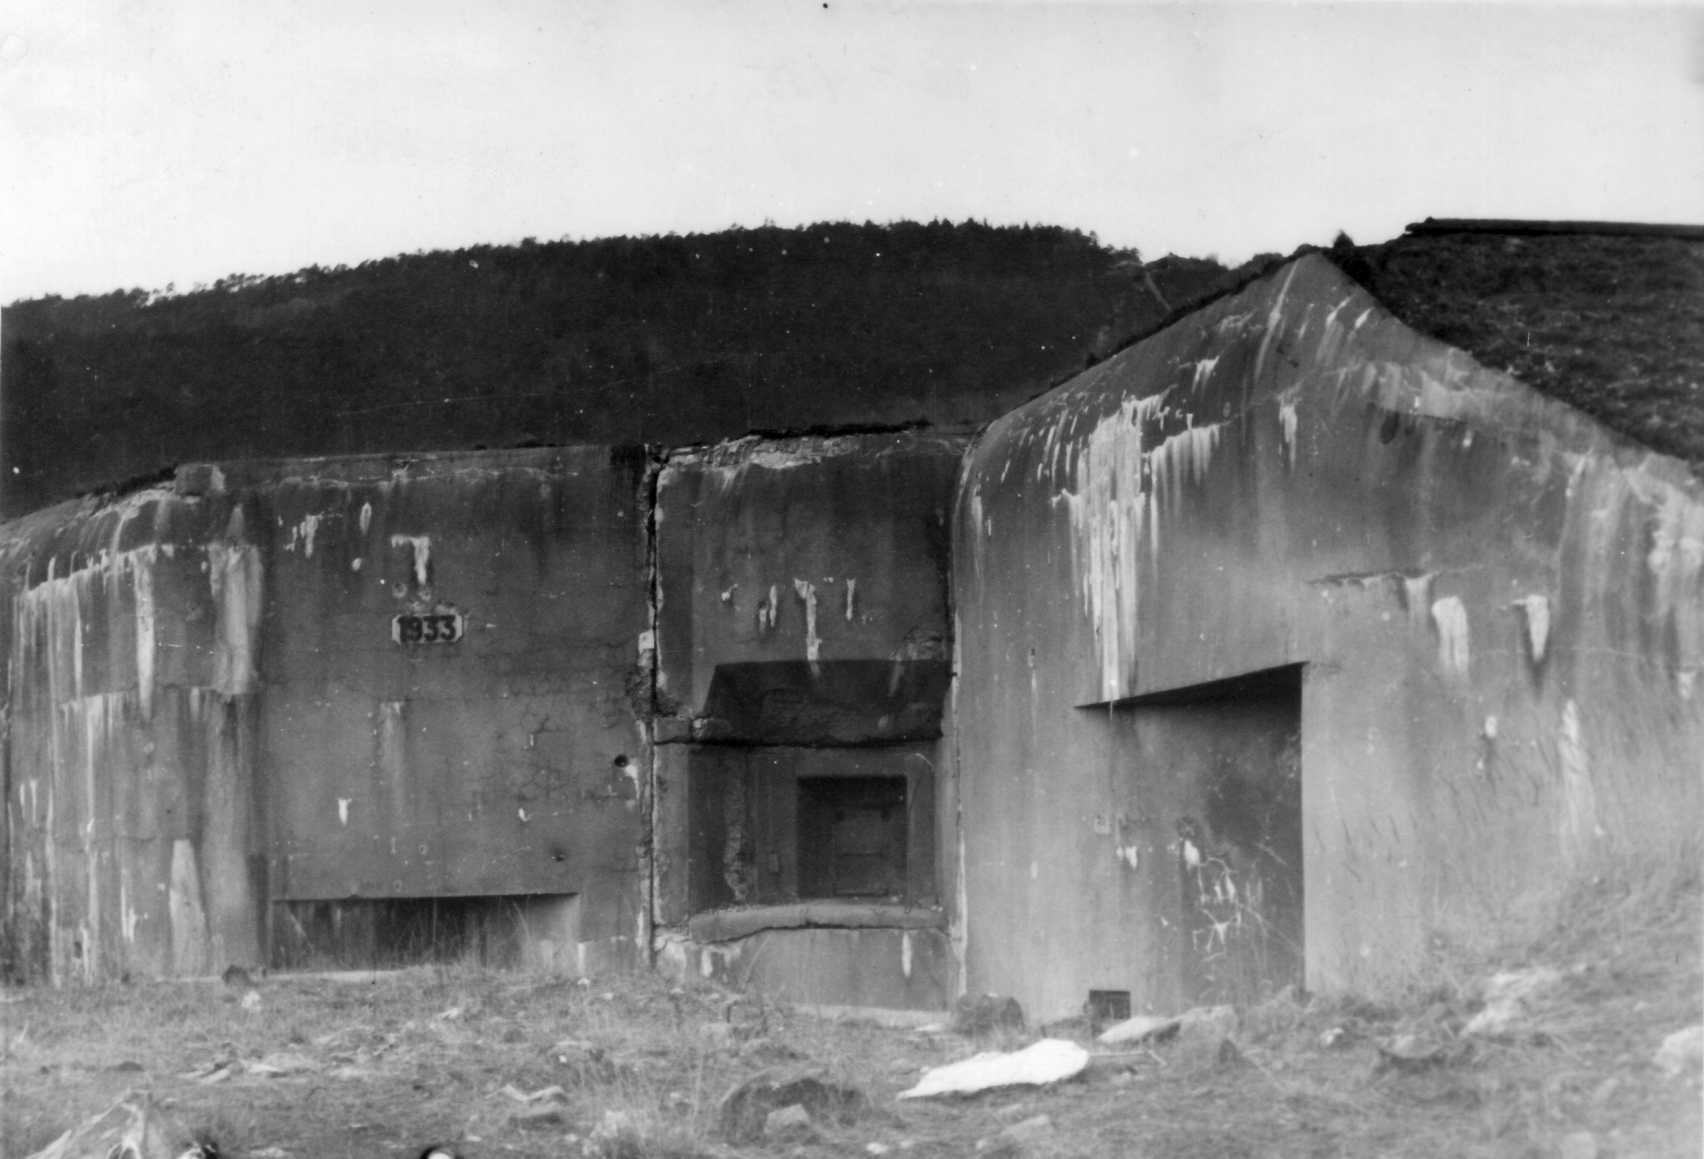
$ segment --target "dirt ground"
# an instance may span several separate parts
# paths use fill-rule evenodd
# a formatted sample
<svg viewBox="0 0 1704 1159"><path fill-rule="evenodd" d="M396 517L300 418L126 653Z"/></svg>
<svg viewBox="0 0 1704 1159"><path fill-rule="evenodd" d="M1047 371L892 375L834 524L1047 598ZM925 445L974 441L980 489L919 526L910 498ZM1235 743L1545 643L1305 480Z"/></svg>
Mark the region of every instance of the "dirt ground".
<svg viewBox="0 0 1704 1159"><path fill-rule="evenodd" d="M1280 998L1240 1013L1230 1033L1104 1048L1080 1024L1047 1028L1096 1052L1086 1073L1045 1089L1018 1087L938 1100L896 1100L926 1070L987 1050L1017 1050L1041 1033L1002 1029L975 1037L943 1030L840 1020L647 975L582 981L440 967L335 978L274 976L243 982L144 983L93 989L13 990L1 995L0 1153L22 1159L130 1089L149 1089L185 1127L211 1135L230 1159L414 1159L429 1142L451 1143L465 1157L776 1155L1250 1157L1351 1156L1698 1156L1704 1148L1704 1099L1695 1062L1672 1074L1653 1061L1665 1037L1704 1016L1698 876L1658 887L1599 883L1578 893L1553 930L1477 971L1392 1002ZM817 1090L852 1092L840 1105L806 1102L812 1121L750 1138L729 1134L720 1109L729 1090L758 1073L816 1079ZM1467 1031L1498 991L1487 979L1500 970L1534 983L1501 1024L1485 1034Z"/></svg>

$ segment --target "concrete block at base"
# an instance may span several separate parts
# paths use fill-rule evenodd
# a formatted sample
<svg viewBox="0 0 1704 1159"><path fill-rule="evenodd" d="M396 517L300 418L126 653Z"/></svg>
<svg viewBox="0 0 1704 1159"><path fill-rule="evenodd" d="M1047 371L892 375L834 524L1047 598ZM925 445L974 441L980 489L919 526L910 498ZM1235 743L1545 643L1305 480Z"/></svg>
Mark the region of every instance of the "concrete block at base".
<svg viewBox="0 0 1704 1159"><path fill-rule="evenodd" d="M689 975L797 1004L939 1011L948 1005L948 984L951 956L947 936L940 930L806 928L766 930L733 942L702 944L688 941L679 945L680 967Z"/></svg>

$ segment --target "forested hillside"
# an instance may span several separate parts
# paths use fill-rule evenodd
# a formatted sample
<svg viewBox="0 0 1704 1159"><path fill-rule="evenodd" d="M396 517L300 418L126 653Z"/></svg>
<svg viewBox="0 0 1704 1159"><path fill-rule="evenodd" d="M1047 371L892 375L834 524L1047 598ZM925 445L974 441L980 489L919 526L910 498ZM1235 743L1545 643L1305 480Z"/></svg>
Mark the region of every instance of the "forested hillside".
<svg viewBox="0 0 1704 1159"><path fill-rule="evenodd" d="M186 460L595 442L679 445L757 432L906 424L978 425L1073 372L1225 275L1214 261L1168 258L1144 268L1138 256L1069 229L938 223L738 229L713 234L471 247L267 278L234 277L184 294L121 293L22 302L5 309L0 414L6 469L0 511L6 518L82 491L112 486Z"/></svg>

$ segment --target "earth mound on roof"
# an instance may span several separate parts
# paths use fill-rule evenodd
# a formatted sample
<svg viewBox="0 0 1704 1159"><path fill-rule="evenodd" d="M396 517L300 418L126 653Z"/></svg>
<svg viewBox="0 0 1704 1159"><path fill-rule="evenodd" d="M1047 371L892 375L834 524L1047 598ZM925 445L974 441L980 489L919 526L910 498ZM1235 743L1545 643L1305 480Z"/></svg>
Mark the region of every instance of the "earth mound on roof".
<svg viewBox="0 0 1704 1159"><path fill-rule="evenodd" d="M1471 353L1484 366L1507 372L1648 447L1687 461L1695 473L1704 476L1704 228L1626 226L1598 223L1425 222L1390 242L1362 247L1336 246L1328 255L1410 326Z"/></svg>

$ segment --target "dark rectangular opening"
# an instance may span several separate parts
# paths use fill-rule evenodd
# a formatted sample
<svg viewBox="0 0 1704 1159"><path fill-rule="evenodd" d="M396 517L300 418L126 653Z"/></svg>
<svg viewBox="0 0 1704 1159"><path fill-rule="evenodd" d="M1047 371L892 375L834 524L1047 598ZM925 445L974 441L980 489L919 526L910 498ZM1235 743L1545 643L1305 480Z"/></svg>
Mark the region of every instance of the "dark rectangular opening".
<svg viewBox="0 0 1704 1159"><path fill-rule="evenodd" d="M1131 1016L1131 995L1129 990L1089 990L1087 1010L1092 1026L1097 1033L1106 1027L1128 1020Z"/></svg>
<svg viewBox="0 0 1704 1159"><path fill-rule="evenodd" d="M859 777L800 778L798 785L797 810L799 893L801 897L842 898L900 897L906 892L908 829L905 777Z"/></svg>
<svg viewBox="0 0 1704 1159"><path fill-rule="evenodd" d="M579 937L577 896L572 894L294 900L274 903L271 967L288 970L343 969L389 969L428 964L458 962L505 969L526 964L542 940L564 949Z"/></svg>

